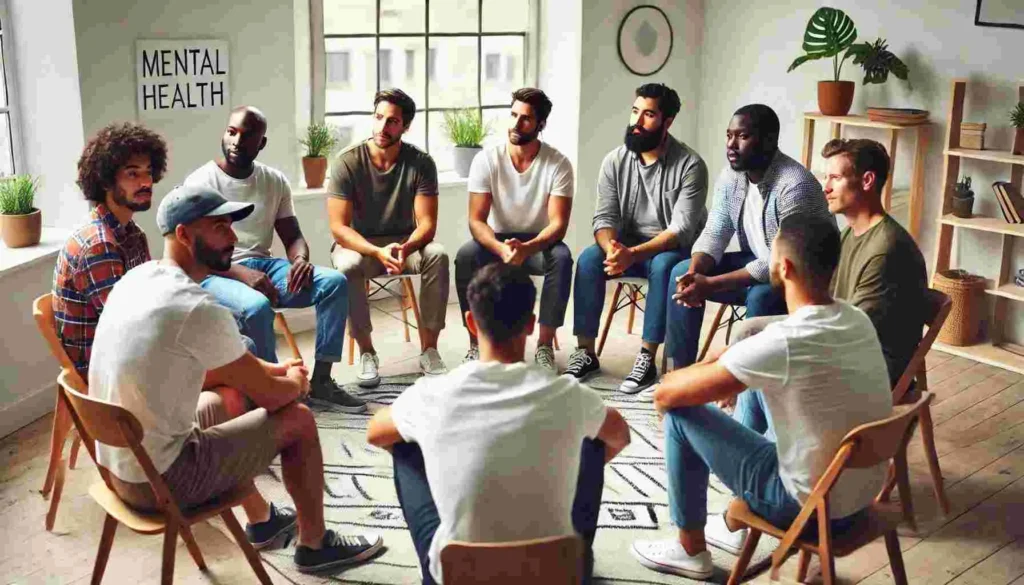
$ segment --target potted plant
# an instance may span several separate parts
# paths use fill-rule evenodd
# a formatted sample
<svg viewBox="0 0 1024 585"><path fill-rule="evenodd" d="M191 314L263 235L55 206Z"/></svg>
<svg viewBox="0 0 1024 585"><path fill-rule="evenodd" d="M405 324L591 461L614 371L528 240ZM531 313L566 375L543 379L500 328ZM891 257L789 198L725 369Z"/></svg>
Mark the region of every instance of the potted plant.
<svg viewBox="0 0 1024 585"><path fill-rule="evenodd" d="M324 123L313 123L307 127L306 136L299 141L306 149L306 153L302 160L306 187L310 189L322 188L325 179L327 166L327 158L337 146L338 140L333 127Z"/></svg>
<svg viewBox="0 0 1024 585"><path fill-rule="evenodd" d="M802 47L805 53L794 60L786 72L790 72L807 61L825 58L833 59L833 80L818 81L818 103L820 111L826 115L846 115L851 108L855 86L853 81L840 81L842 65L851 55L848 51L840 58L840 54L850 48L857 39L857 31L853 21L841 10L828 7L821 7L813 14L807 24Z"/></svg>
<svg viewBox="0 0 1024 585"><path fill-rule="evenodd" d="M886 82L890 73L900 79L909 83L908 78L909 71L905 63L889 50L886 39L879 38L873 43L866 42L854 44L847 49L846 57L853 56L853 64L861 66L865 73L863 84L881 84Z"/></svg>
<svg viewBox="0 0 1024 585"><path fill-rule="evenodd" d="M41 237L41 212L34 207L34 197L38 186L36 178L26 175L16 175L0 179L0 229L3 241L8 248L17 248L31 246L38 244Z"/></svg>
<svg viewBox="0 0 1024 585"><path fill-rule="evenodd" d="M1018 155L1024 154L1024 102L1018 102L1017 106L1010 112L1010 120L1016 131L1017 136L1014 142L1015 145L1019 145L1013 152Z"/></svg>
<svg viewBox="0 0 1024 585"><path fill-rule="evenodd" d="M952 198L952 214L957 217L962 218L971 218L974 199L974 193L971 187L971 177L965 175L960 181L955 184L955 189Z"/></svg>
<svg viewBox="0 0 1024 585"><path fill-rule="evenodd" d="M463 178L468 177L470 168L475 155L482 150L482 141L490 132L489 125L484 124L478 111L473 109L448 111L444 112L444 126L449 139L454 146L454 167L458 176Z"/></svg>

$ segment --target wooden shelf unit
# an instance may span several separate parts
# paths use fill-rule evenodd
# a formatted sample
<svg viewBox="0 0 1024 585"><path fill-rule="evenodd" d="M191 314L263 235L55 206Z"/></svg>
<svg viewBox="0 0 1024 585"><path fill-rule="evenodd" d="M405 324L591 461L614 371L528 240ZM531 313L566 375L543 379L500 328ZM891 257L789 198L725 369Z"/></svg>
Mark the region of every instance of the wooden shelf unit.
<svg viewBox="0 0 1024 585"><path fill-rule="evenodd" d="M1004 341L1002 327L1005 322L1008 302L1024 302L1024 287L1015 286L1011 266L1015 238L1024 238L1024 224L1011 224L1000 218L977 216L970 218L959 218L951 215L953 194L961 171L961 163L965 160L978 160L1009 165L1010 182L1020 189L1024 188L1024 130L1017 129L1011 151L965 149L960 147L960 137L967 83L963 78L952 81L952 93L947 120L947 131L944 146L943 201L938 220L938 234L935 245L934 273L949 269L954 230L974 230L1001 234L999 277L985 293L993 298L993 313L989 323L989 339L971 346L961 347L935 342L934 347L959 356L1024 374L1024 348ZM1024 84L1020 84L1018 92L1020 101L1024 102ZM979 186L976 197L984 191Z"/></svg>

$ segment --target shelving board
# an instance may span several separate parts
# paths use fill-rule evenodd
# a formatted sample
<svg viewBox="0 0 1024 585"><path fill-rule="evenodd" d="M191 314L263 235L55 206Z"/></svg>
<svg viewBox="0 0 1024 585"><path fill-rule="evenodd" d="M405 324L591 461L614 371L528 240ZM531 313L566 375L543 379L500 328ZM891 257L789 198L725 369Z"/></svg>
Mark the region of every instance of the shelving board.
<svg viewBox="0 0 1024 585"><path fill-rule="evenodd" d="M1000 218L981 216L976 216L969 218L963 218L957 217L951 214L946 214L941 219L941 223L961 228L984 231L1003 234L1020 237L1024 237L1024 224L1011 224Z"/></svg>
<svg viewBox="0 0 1024 585"><path fill-rule="evenodd" d="M997 296L1021 302L1024 302L1024 287L1019 286L1012 282L992 289L986 289L985 293L993 296Z"/></svg>
<svg viewBox="0 0 1024 585"><path fill-rule="evenodd" d="M978 160L1017 165L1024 165L1024 155L1016 155L1009 151L993 150L981 150L958 148L944 150L946 155Z"/></svg>
<svg viewBox="0 0 1024 585"><path fill-rule="evenodd" d="M994 345L988 341L969 346L955 346L935 341L932 347L950 354L969 359L989 365L1009 370L1017 373L1024 374L1024 357L1015 353Z"/></svg>
<svg viewBox="0 0 1024 585"><path fill-rule="evenodd" d="M805 112L803 117L819 121L825 121L850 126L866 127L886 129L900 129L913 128L917 126L929 124L931 120L925 120L919 123L909 124L901 124L886 122L874 121L863 115L857 115L835 116L825 115L818 112Z"/></svg>

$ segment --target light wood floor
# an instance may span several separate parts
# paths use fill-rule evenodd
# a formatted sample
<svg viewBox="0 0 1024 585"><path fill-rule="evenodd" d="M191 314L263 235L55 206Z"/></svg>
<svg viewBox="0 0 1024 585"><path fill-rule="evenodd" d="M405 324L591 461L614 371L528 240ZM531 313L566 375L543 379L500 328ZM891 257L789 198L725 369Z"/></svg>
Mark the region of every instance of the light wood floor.
<svg viewBox="0 0 1024 585"><path fill-rule="evenodd" d="M937 397L933 409L940 460L953 510L949 517L942 516L931 493L927 467L915 437L911 457L911 478L919 532L901 529L900 539L910 584L1024 585L1024 377L935 351L928 358L929 382ZM45 417L0 441L0 579L5 583L88 583L104 516L86 493L88 486L99 478L83 448L78 469L69 472L54 532L46 532L42 524L48 502L39 495L46 467L50 417ZM176 583L255 583L254 576L235 544L210 525L199 525L194 529L211 571L200 574L179 541L176 568ZM161 539L140 536L122 528L117 534L105 578L106 583L147 583L159 581ZM403 342L399 322L374 311L375 340L382 359L382 374L415 372L417 352L413 344ZM892 584L882 542L874 543L848 558L836 560L841 583ZM638 314L633 336L625 335L625 314L617 319L601 362L606 371L627 374L638 346L642 317ZM468 344L458 320L457 306L451 305L448 316L449 329L442 335L442 354L450 367L458 364ZM563 367L573 344L567 327L560 330L559 365ZM343 362L333 371L339 382L353 379L356 370ZM297 336L305 356L312 355L312 333ZM795 574L795 556L782 571L785 583ZM287 582L270 569L274 582ZM753 582L769 583L766 573Z"/></svg>

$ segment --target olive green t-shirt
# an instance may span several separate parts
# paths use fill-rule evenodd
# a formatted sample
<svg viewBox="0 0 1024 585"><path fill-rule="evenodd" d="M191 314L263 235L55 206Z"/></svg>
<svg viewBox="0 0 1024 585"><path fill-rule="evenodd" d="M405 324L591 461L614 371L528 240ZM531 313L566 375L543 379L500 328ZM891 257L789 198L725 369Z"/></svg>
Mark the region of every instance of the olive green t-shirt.
<svg viewBox="0 0 1024 585"><path fill-rule="evenodd" d="M847 301L865 312L874 325L880 341L892 385L896 383L908 364L920 341L924 324L923 301L928 284L924 259L915 241L897 221L887 215L883 219L860 236L854 235L851 228L846 228L841 235L841 249L839 263L833 279L833 296Z"/></svg>
<svg viewBox="0 0 1024 585"><path fill-rule="evenodd" d="M411 234L415 228L414 200L416 195L438 196L438 183L436 165L430 156L413 145L403 142L397 159L393 167L386 172L379 171L371 163L368 144L362 142L343 151L334 162L327 190L330 196L352 201L354 205L353 223L351 227L364 237L379 236L397 236Z"/></svg>

